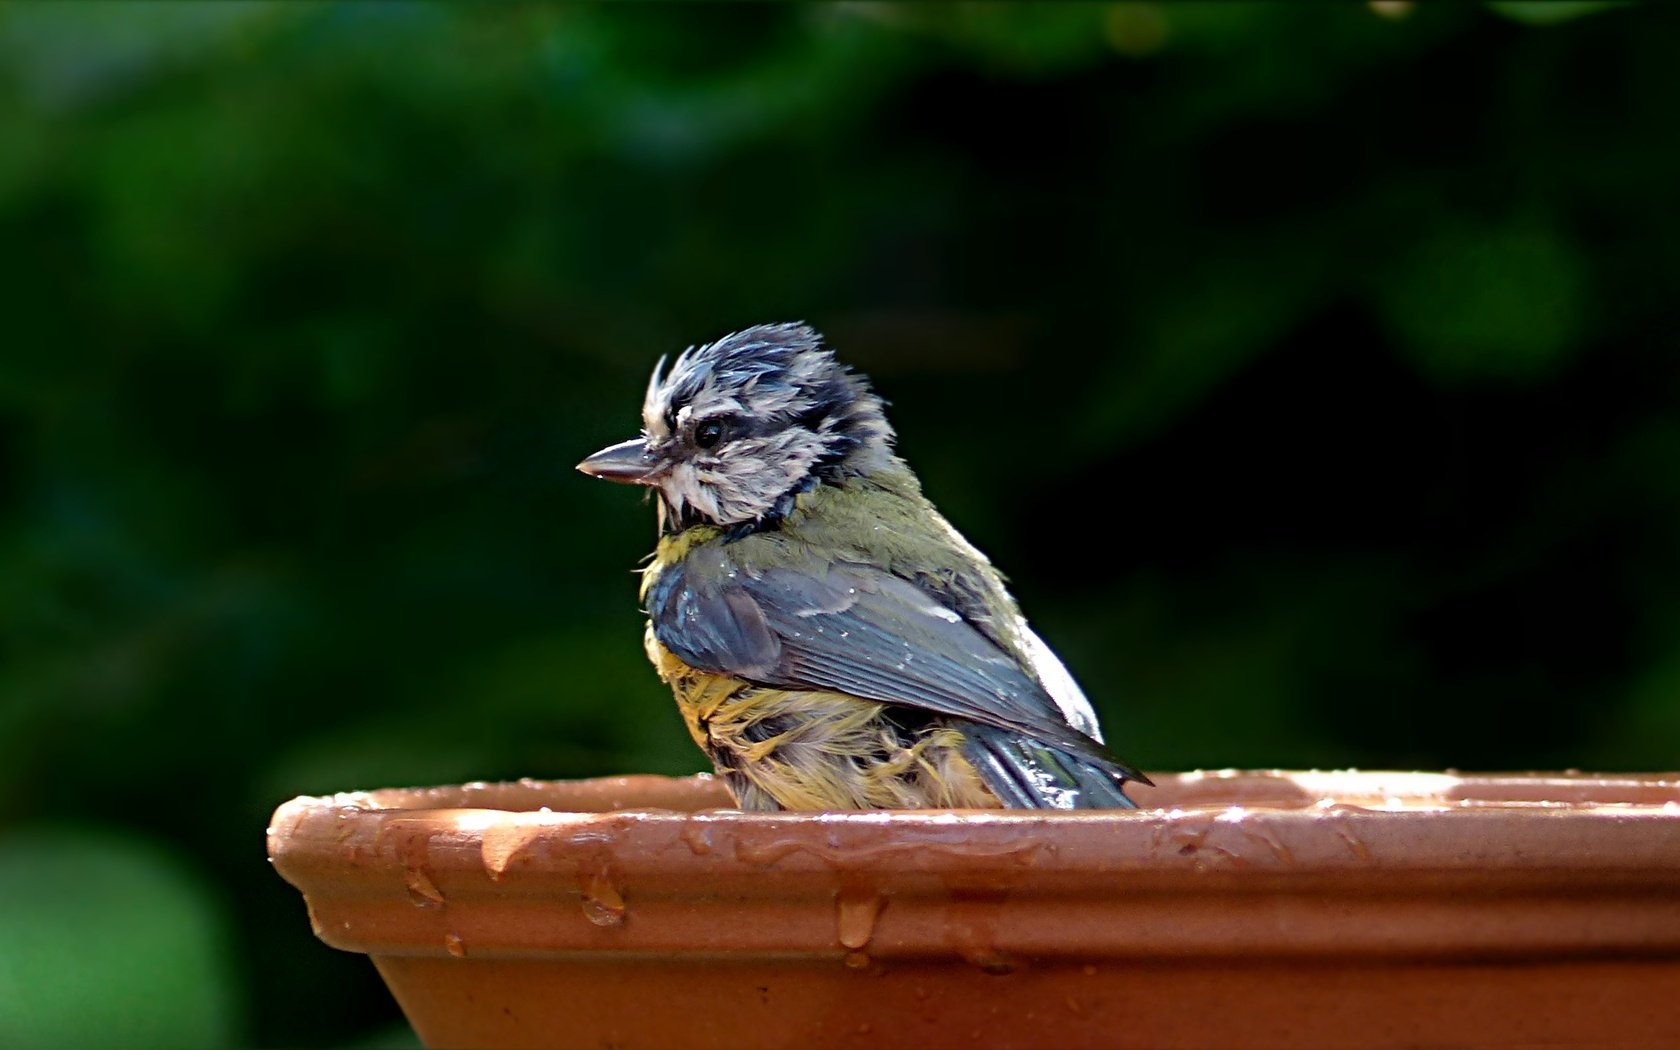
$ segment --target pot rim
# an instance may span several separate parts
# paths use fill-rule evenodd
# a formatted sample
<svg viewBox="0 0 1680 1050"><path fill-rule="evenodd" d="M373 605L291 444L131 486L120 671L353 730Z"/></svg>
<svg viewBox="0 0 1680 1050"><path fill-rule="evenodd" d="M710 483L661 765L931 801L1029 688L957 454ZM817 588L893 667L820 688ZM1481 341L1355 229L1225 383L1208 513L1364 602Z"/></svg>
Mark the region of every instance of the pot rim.
<svg viewBox="0 0 1680 1050"><path fill-rule="evenodd" d="M627 777L386 790L294 799L275 811L269 853L280 874L304 892L318 936L333 946L370 953L523 956L600 952L914 955L986 952L1174 957L1222 954L1438 955L1680 953L1680 777L1673 774L1493 774L1225 771L1161 775L1135 811L921 811L749 815L720 808L729 802L713 778Z"/></svg>

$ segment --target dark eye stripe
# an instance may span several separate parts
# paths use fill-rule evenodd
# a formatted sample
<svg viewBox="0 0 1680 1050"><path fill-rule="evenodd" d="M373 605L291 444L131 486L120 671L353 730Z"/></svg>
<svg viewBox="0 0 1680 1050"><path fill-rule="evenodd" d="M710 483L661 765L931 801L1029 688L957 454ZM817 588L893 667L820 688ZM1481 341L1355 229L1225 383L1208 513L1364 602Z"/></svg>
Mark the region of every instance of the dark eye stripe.
<svg viewBox="0 0 1680 1050"><path fill-rule="evenodd" d="M807 409L795 417L792 421L795 425L814 431L818 430L822 422L829 414L833 406L825 403L819 403Z"/></svg>

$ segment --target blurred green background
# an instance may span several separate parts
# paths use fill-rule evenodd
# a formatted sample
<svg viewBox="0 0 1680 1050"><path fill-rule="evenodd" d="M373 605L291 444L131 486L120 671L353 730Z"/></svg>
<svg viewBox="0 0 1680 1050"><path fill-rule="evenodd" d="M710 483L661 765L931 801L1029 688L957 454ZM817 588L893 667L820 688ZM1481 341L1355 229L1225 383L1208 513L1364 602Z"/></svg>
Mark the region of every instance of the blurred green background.
<svg viewBox="0 0 1680 1050"><path fill-rule="evenodd" d="M578 6L283 3L10 5L0 11L0 1046L382 1045L410 1038L368 962L314 942L299 896L267 868L262 834L272 808L293 795L388 785L703 768L644 658L631 571L655 539L652 509L631 492L574 474L577 459L636 430L645 375L659 355L758 321L808 319L891 400L903 450L945 512L1012 577L1027 613L1087 687L1118 750L1144 767L1674 768L1680 718L1680 362L1674 342L1680 213L1680 10L1583 4Z"/></svg>

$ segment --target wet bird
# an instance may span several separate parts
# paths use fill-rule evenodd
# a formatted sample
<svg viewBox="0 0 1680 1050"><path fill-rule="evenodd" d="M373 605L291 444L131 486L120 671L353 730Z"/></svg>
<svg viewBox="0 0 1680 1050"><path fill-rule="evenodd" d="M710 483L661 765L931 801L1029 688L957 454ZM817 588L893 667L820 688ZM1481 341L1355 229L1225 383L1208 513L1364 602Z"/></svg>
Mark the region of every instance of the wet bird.
<svg viewBox="0 0 1680 1050"><path fill-rule="evenodd" d="M669 365L656 364L643 404L641 436L603 449L577 466L593 477L648 487L656 494L661 536L640 588L648 619L644 645L658 673L672 688L687 728L744 811L977 807L1076 809L1130 807L1123 785L1147 779L1107 751L1092 707L1062 664L1027 624L998 571L925 499L916 476L894 450L895 434L867 380L840 362L811 327L792 323L752 327L686 350Z"/></svg>

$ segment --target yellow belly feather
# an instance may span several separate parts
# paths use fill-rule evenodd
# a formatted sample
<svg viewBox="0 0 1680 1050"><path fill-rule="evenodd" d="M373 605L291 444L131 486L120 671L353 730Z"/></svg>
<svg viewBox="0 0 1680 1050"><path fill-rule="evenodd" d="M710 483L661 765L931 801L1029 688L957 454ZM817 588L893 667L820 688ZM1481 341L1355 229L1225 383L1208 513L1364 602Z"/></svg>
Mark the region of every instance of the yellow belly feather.
<svg viewBox="0 0 1680 1050"><path fill-rule="evenodd" d="M672 686L682 717L696 743L710 756L743 810L899 809L910 808L991 808L1000 805L961 752L966 739L960 730L937 722L915 733L910 741L887 717L888 706L839 692L773 689L692 668L658 642L650 626L645 637L647 652L661 678Z"/></svg>

